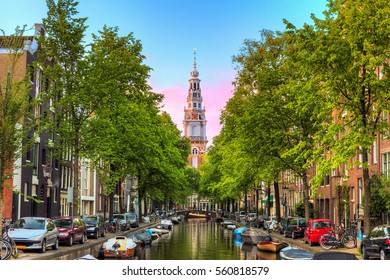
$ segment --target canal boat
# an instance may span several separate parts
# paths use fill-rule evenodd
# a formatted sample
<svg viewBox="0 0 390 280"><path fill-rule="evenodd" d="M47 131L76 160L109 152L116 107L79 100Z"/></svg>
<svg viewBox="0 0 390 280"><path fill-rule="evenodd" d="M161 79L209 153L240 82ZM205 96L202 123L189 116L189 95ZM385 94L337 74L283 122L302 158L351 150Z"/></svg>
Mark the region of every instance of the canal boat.
<svg viewBox="0 0 390 280"><path fill-rule="evenodd" d="M188 218L207 218L207 214L205 213L192 212L188 213Z"/></svg>
<svg viewBox="0 0 390 280"><path fill-rule="evenodd" d="M310 260L313 258L313 254L305 250L290 246L288 246L284 248L279 252L280 258L282 260Z"/></svg>
<svg viewBox="0 0 390 280"><path fill-rule="evenodd" d="M249 229L241 232L241 238L244 244L256 245L258 242L263 241L272 241L272 237L270 235L263 232L258 229Z"/></svg>
<svg viewBox="0 0 390 280"><path fill-rule="evenodd" d="M236 238L240 238L241 240L241 235L242 231L248 230L250 228L246 227L241 227L234 229L233 234L234 234Z"/></svg>
<svg viewBox="0 0 390 280"><path fill-rule="evenodd" d="M103 244L102 249L104 258L130 258L134 256L136 247L137 247L137 243L131 238L129 238L125 236L116 236L114 237L109 239Z"/></svg>
<svg viewBox="0 0 390 280"><path fill-rule="evenodd" d="M225 220L219 224L221 225L221 226L225 228L227 228L228 225L235 225L235 222L232 220Z"/></svg>
<svg viewBox="0 0 390 280"><path fill-rule="evenodd" d="M149 229L153 230L156 233L160 235L165 234L167 234L171 232L170 230L165 228L161 227L161 225L157 225L157 226Z"/></svg>
<svg viewBox="0 0 390 280"><path fill-rule="evenodd" d="M154 240L158 239L160 236L154 229L150 228L151 229L146 229L145 232L149 233L151 235L151 239Z"/></svg>
<svg viewBox="0 0 390 280"><path fill-rule="evenodd" d="M141 245L147 245L151 244L152 240L152 235L145 231L144 232L132 234L131 236L134 242Z"/></svg>
<svg viewBox="0 0 390 280"><path fill-rule="evenodd" d="M267 241L261 241L256 244L258 250L271 252L275 253L279 253L282 249L289 246L289 244L285 242Z"/></svg>
<svg viewBox="0 0 390 280"><path fill-rule="evenodd" d="M160 227L165 229L172 230L173 228L173 222L169 219L162 219L160 225Z"/></svg>

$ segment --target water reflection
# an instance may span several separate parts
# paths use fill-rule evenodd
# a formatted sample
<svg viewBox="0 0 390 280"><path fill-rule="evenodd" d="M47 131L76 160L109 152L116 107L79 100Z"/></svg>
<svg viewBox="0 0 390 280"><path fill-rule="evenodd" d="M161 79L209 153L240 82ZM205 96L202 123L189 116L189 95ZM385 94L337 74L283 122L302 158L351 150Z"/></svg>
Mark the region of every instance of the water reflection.
<svg viewBox="0 0 390 280"><path fill-rule="evenodd" d="M261 260L279 259L279 255L272 253L259 251L256 246L246 244L242 244L241 240L236 238L231 230L226 229L222 227L216 222L200 218L193 218L182 222L178 225L174 225L173 230L168 234L163 235L158 239L153 241L151 245L139 248L136 252L135 259L144 260Z"/></svg>

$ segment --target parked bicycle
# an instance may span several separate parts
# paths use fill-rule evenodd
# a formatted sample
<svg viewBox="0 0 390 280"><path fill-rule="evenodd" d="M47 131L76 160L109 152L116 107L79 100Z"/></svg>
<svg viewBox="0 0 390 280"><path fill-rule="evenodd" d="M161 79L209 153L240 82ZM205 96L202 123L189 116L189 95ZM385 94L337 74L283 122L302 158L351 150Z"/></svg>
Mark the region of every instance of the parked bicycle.
<svg viewBox="0 0 390 280"><path fill-rule="evenodd" d="M7 260L11 258L12 257L16 257L18 253L17 250L16 245L14 241L8 234L8 228L9 230L11 224L10 221L7 221L3 219L2 224L2 236L0 239L0 259L3 260Z"/></svg>
<svg viewBox="0 0 390 280"><path fill-rule="evenodd" d="M268 233L270 233L274 231L279 233L281 231L281 227L280 222L278 222L275 220L273 220L273 221L269 223L268 228Z"/></svg>
<svg viewBox="0 0 390 280"><path fill-rule="evenodd" d="M328 250L335 247L337 248L343 246L350 249L356 247L357 241L355 236L350 232L345 231L344 229L339 226L337 228L337 236L335 231L331 230L329 234L325 234L320 237L319 242L320 245L323 249Z"/></svg>

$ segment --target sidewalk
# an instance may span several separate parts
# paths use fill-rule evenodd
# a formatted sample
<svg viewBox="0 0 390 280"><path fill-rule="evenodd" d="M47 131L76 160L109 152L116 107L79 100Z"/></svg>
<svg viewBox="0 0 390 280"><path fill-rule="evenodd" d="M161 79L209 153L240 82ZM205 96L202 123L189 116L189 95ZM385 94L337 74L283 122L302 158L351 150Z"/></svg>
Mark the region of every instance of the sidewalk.
<svg viewBox="0 0 390 280"><path fill-rule="evenodd" d="M340 252L351 253L355 255L358 259L362 259L362 256L360 252L360 240L358 240L357 245L355 248L349 249L344 247L334 248L333 248L329 250L325 250L320 246L318 245L310 246L304 242L302 238L297 239L287 238L282 235L274 232L269 235L271 235L273 240L278 241L282 241L287 242L291 246L306 250L313 254L317 252L330 251L336 251Z"/></svg>

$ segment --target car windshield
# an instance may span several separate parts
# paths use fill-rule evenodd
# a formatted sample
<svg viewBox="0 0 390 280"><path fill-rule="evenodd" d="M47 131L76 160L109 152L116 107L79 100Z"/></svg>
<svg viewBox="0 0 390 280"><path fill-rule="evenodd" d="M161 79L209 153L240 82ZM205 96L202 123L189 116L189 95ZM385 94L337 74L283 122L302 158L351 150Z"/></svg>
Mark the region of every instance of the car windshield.
<svg viewBox="0 0 390 280"><path fill-rule="evenodd" d="M97 217L95 216L91 216L89 217L85 217L83 218L84 222L91 224L96 224L97 222Z"/></svg>
<svg viewBox="0 0 390 280"><path fill-rule="evenodd" d="M113 217L113 219L116 219L125 220L125 219L124 215L114 214Z"/></svg>
<svg viewBox="0 0 390 280"><path fill-rule="evenodd" d="M331 227L330 222L323 221L325 222L314 222L312 226L315 230L316 227L317 229L324 228L329 228Z"/></svg>
<svg viewBox="0 0 390 280"><path fill-rule="evenodd" d="M71 228L72 226L72 221L68 219L56 219L58 220L54 220L54 222L57 227L64 228Z"/></svg>
<svg viewBox="0 0 390 280"><path fill-rule="evenodd" d="M24 218L17 220L17 221L13 226L13 228L26 229L31 229L38 230L45 229L45 220L43 219L25 219Z"/></svg>
<svg viewBox="0 0 390 280"><path fill-rule="evenodd" d="M134 214L129 214L130 219L136 219L136 215Z"/></svg>

